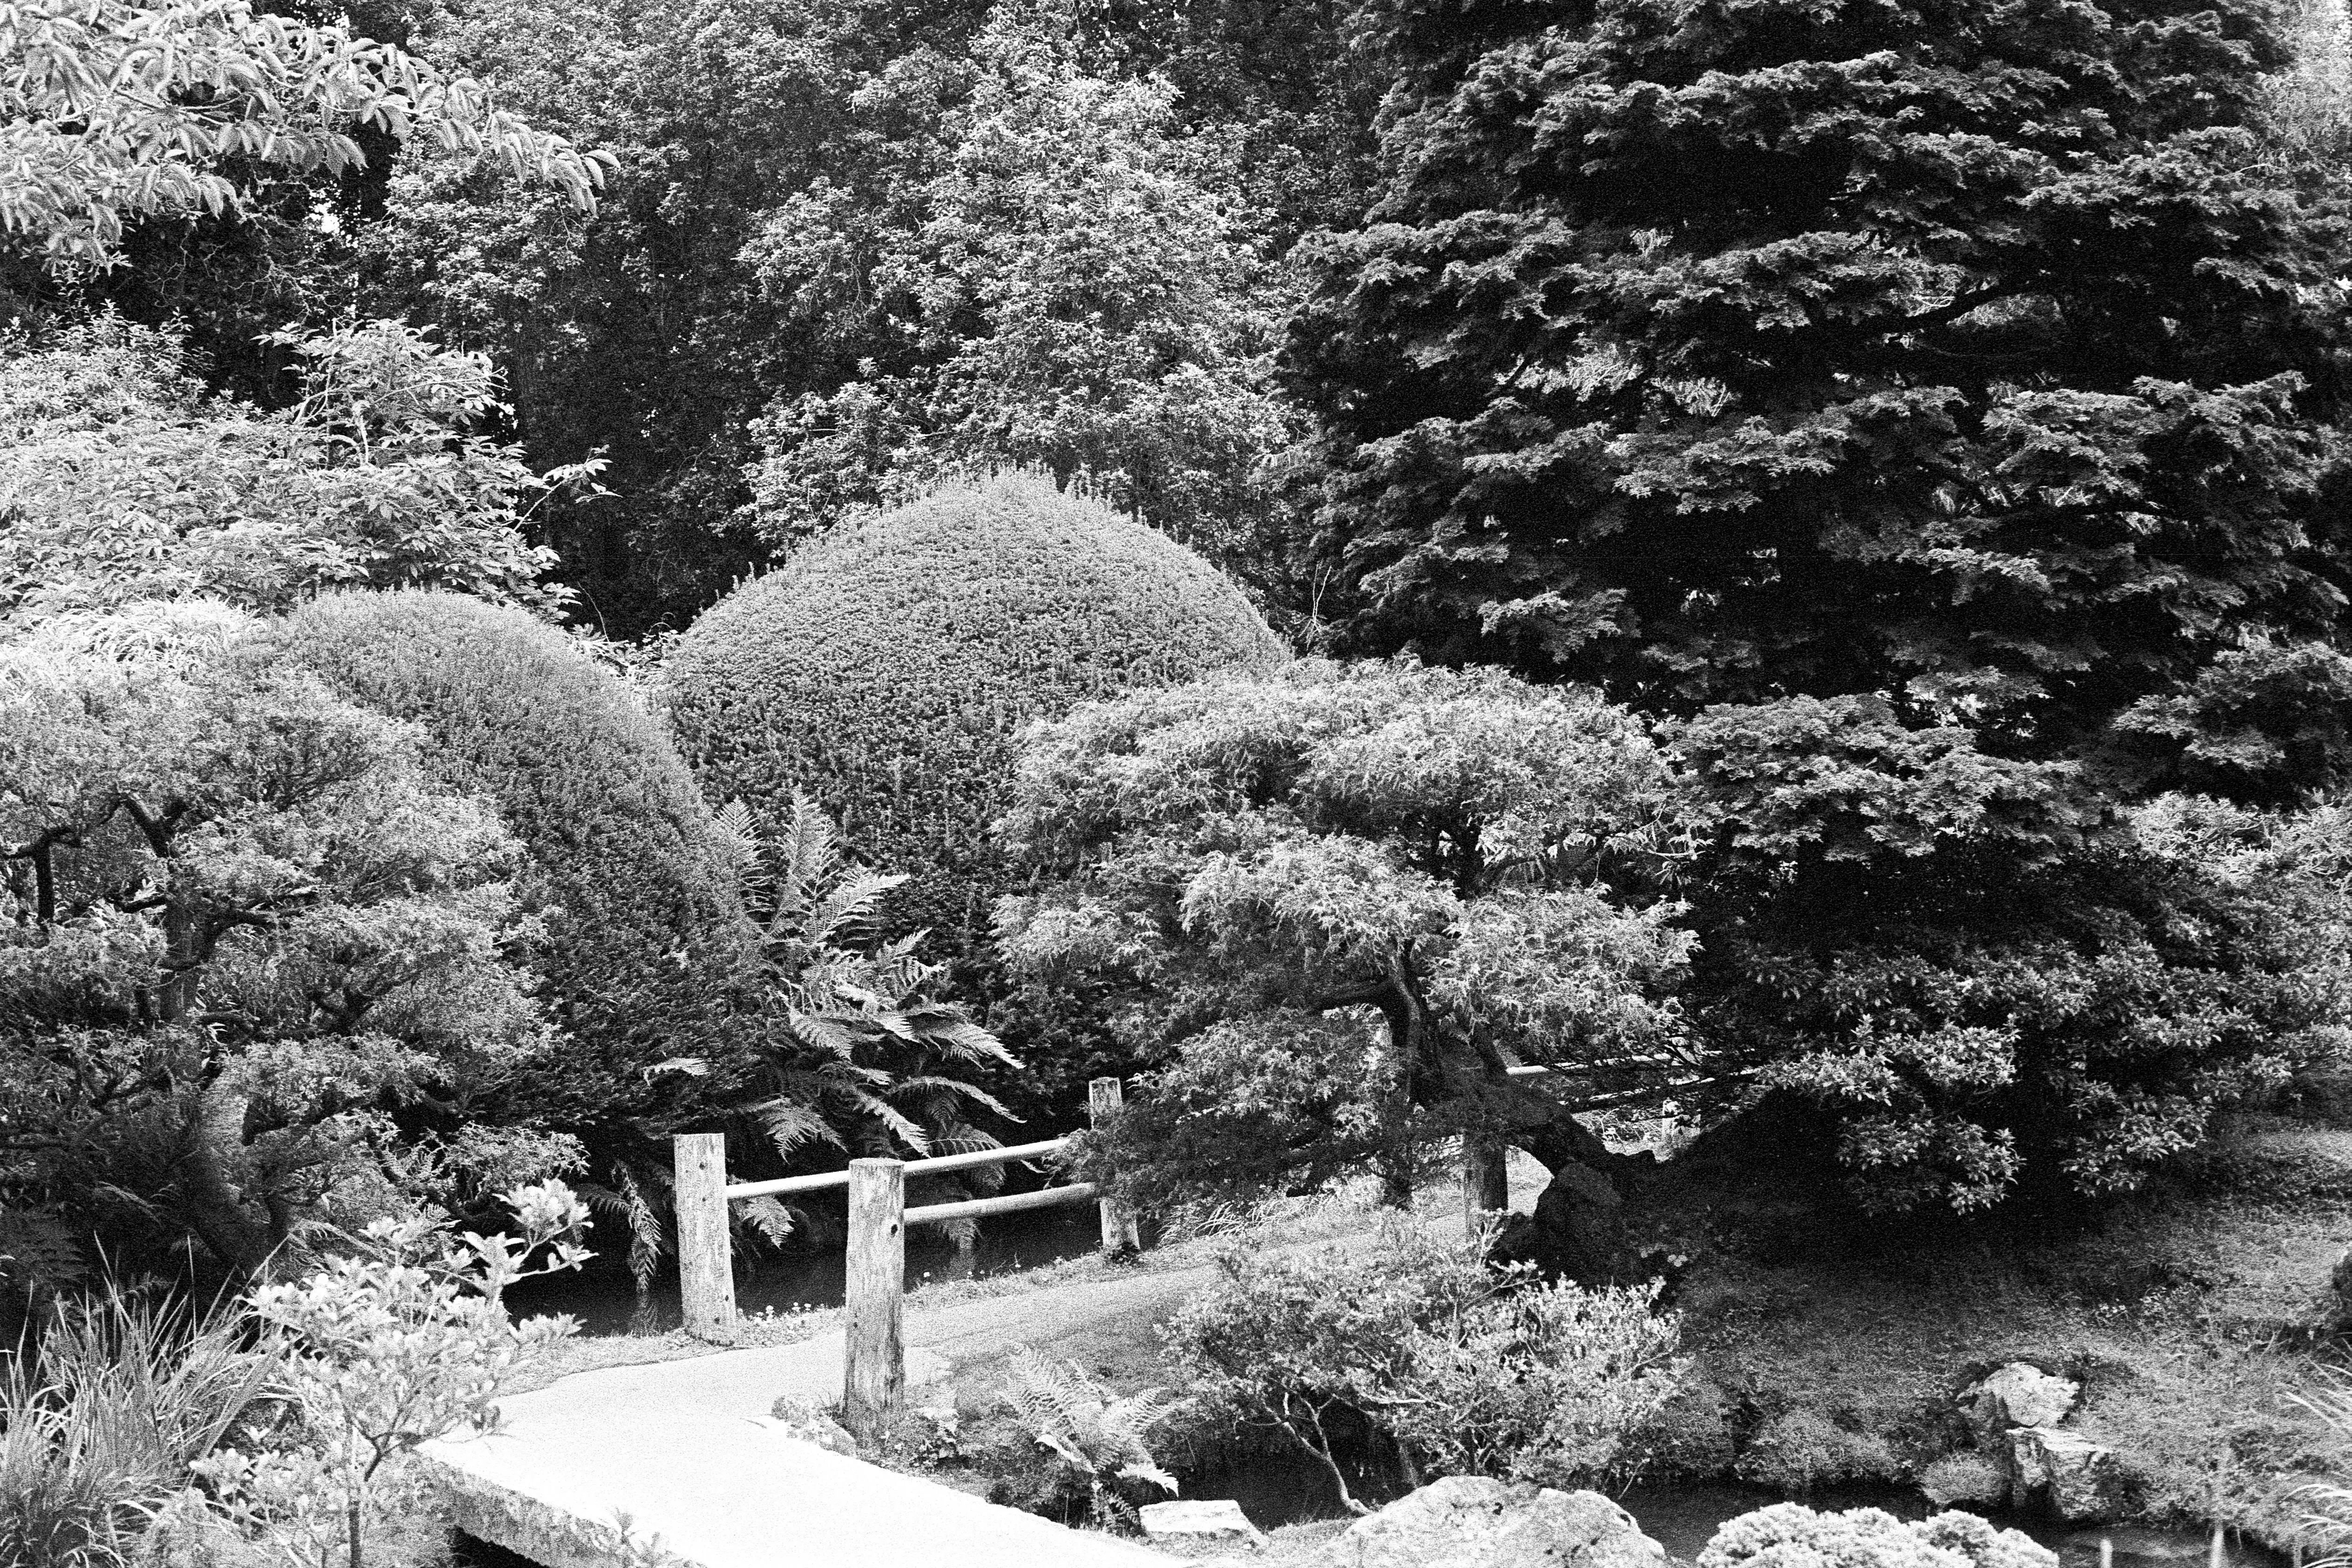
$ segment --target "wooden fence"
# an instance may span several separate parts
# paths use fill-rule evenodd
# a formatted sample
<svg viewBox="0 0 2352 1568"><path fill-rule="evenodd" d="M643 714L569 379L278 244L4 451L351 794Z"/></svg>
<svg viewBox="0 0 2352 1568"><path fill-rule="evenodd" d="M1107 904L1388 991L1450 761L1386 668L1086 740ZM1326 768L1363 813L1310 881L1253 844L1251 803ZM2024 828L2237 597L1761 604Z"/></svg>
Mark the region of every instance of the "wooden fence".
<svg viewBox="0 0 2352 1568"><path fill-rule="evenodd" d="M1070 1137L911 1161L861 1158L844 1171L746 1183L726 1180L724 1134L698 1133L673 1136L676 1222L684 1326L692 1336L722 1344L735 1342L737 1327L728 1204L735 1200L845 1188L848 1193L844 1422L861 1436L900 1403L904 1382L902 1323L906 1229L910 1226L1095 1201L1099 1209L1101 1246L1108 1251L1136 1248L1140 1241L1134 1215L1091 1184L1073 1184L1031 1192L906 1207L906 1179L1048 1157L1066 1150ZM1116 1114L1123 1101L1120 1079L1106 1077L1089 1084L1090 1118L1097 1126Z"/></svg>
<svg viewBox="0 0 2352 1568"><path fill-rule="evenodd" d="M1070 1137L919 1160L859 1159L842 1171L749 1183L727 1182L723 1133L674 1135L676 1226L685 1330L692 1336L720 1344L735 1342L737 1327L728 1205L730 1201L845 1188L848 1190L844 1423L862 1440L901 1403L904 1386L903 1305L906 1230L908 1226L1096 1201L1099 1208L1102 1248L1114 1252L1140 1246L1135 1216L1091 1184L1075 1184L1027 1193L906 1207L906 1179L1042 1158L1066 1151ZM1473 1233L1507 1202L1503 1148L1499 1144L1465 1141L1461 1175L1465 1221ZM1122 1080L1103 1077L1089 1085L1090 1121L1098 1127L1117 1113L1122 1104ZM1511 1077L1536 1077L1553 1070L1543 1067L1513 1067Z"/></svg>

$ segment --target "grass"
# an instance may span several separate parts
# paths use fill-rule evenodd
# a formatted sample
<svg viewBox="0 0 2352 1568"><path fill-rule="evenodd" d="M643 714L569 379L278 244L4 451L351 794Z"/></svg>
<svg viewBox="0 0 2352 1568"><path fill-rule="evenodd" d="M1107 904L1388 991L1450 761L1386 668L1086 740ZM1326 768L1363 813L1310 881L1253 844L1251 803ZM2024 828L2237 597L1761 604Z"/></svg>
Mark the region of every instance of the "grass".
<svg viewBox="0 0 2352 1568"><path fill-rule="evenodd" d="M9 1356L0 1382L0 1560L16 1568L110 1568L121 1562L145 1519L188 1483L189 1466L218 1444L245 1412L272 1390L274 1367L268 1357L244 1349L234 1311L199 1311L178 1302L110 1285L91 1297L58 1305L32 1353Z"/></svg>

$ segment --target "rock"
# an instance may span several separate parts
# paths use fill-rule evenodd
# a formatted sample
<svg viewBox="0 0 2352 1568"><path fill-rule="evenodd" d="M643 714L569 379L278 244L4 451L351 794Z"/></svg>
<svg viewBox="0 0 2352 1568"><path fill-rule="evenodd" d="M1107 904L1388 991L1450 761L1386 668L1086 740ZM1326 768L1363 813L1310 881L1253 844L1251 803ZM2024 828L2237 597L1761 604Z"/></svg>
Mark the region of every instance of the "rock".
<svg viewBox="0 0 2352 1568"><path fill-rule="evenodd" d="M2071 1380L2053 1375L2027 1363L2015 1362L1997 1369L1962 1395L1980 1443L1991 1446L2009 1428L2054 1426L2074 1408L2081 1385Z"/></svg>
<svg viewBox="0 0 2352 1568"><path fill-rule="evenodd" d="M1948 1455L1928 1466L1920 1478L1920 1489L1930 1500L1942 1509L1957 1505L1998 1505L2005 1501L2011 1486L2008 1470L1987 1456L1971 1450Z"/></svg>
<svg viewBox="0 0 2352 1568"><path fill-rule="evenodd" d="M2014 1503L2040 1497L2058 1519L2072 1523L2095 1523L2115 1517L2123 1505L2121 1474L2112 1451L2076 1433L2042 1427L2020 1427L2009 1433L2015 1482Z"/></svg>
<svg viewBox="0 0 2352 1568"><path fill-rule="evenodd" d="M1623 1237L1622 1197L1608 1176L1582 1163L1563 1161L1538 1199L1533 1215L1510 1215L1498 1234L1494 1250L1498 1260L1533 1262L1548 1276L1590 1285L1609 1283L1624 1272L1627 1260Z"/></svg>
<svg viewBox="0 0 2352 1568"><path fill-rule="evenodd" d="M778 1398L770 1413L784 1436L808 1441L831 1452L855 1458L858 1447L853 1436L824 1411L805 1401L787 1395Z"/></svg>
<svg viewBox="0 0 2352 1568"><path fill-rule="evenodd" d="M1356 1523L1307 1561L1314 1568L1667 1568L1667 1554L1622 1508L1598 1493L1584 1490L1570 1493L1480 1478L1453 1477L1430 1484Z"/></svg>
<svg viewBox="0 0 2352 1568"><path fill-rule="evenodd" d="M1144 1505L1139 1510L1142 1531L1151 1545L1192 1555L1235 1551L1256 1551L1268 1545L1268 1537L1251 1522L1236 1502L1229 1500L1181 1500Z"/></svg>

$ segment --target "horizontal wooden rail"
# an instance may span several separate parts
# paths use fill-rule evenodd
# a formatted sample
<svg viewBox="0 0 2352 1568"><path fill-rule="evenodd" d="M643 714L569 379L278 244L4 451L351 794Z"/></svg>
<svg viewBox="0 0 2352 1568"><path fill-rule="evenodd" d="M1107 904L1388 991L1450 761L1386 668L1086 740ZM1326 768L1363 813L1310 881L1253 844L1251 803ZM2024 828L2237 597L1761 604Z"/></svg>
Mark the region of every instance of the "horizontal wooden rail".
<svg viewBox="0 0 2352 1568"><path fill-rule="evenodd" d="M1021 1193L923 1205L904 1209L903 1221L907 1226L1062 1205L1097 1199L1098 1188L1093 1184L1076 1184Z"/></svg>
<svg viewBox="0 0 2352 1568"><path fill-rule="evenodd" d="M987 1149L906 1162L902 1168L908 1178L1041 1158L1065 1151L1071 1141L1066 1136L1022 1145ZM843 1171L730 1184L724 1186L723 1194L729 1201L761 1196L814 1192L847 1186L851 1173Z"/></svg>

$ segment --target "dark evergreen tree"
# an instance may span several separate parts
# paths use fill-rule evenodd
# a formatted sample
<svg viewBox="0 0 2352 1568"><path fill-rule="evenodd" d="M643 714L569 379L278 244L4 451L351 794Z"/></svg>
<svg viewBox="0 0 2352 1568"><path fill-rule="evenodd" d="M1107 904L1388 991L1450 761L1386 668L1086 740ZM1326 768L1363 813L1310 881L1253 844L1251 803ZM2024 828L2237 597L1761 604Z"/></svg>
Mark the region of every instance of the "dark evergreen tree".
<svg viewBox="0 0 2352 1568"><path fill-rule="evenodd" d="M1679 752L1708 803L1696 917L1706 940L1697 1002L1733 1064L1843 1110L1844 1153L1882 1201L1984 1202L2035 1171L2109 1190L2200 1136L2212 1107L2287 1071L2314 1016L2282 981L2294 963L2249 910L2222 912L2132 835L2124 807L2174 784L2280 799L2339 773L2352 665L2335 644L2347 571L2336 472L2346 344L2339 185L2284 153L2265 121L2286 52L2268 4L2134 1L1388 2L1373 21L1401 75L1383 122L1389 180L1367 226L1322 243L1319 290L1296 323L1287 363L1324 424L1330 473L1327 528L1358 643L1586 679L1684 728Z"/></svg>

